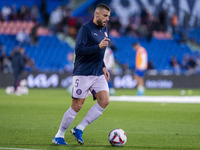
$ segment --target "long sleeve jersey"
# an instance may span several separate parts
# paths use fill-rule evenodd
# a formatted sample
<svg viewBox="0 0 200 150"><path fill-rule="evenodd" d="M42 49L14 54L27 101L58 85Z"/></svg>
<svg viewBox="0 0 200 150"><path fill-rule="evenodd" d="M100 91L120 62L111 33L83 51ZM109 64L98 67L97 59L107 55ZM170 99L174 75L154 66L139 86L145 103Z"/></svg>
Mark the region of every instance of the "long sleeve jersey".
<svg viewBox="0 0 200 150"><path fill-rule="evenodd" d="M81 27L77 36L75 48L75 60L74 65L73 76L78 75L88 76L90 75L99 76L103 74L103 67L105 67L105 65L103 61L105 50L107 48L100 49L99 47L99 43L103 40L105 36L105 32L107 32L107 28L105 27L100 28L100 27L93 23L92 19L90 22L86 24Z"/></svg>

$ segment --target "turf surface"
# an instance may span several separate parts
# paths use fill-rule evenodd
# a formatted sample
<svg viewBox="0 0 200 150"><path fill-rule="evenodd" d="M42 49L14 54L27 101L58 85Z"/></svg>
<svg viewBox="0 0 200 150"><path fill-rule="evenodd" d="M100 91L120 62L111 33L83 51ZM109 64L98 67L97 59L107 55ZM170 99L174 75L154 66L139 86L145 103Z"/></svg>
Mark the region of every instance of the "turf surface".
<svg viewBox="0 0 200 150"><path fill-rule="evenodd" d="M181 104L159 103L147 103L125 102L111 102L101 117L87 127L84 131L83 138L86 144L82 145L79 145L70 134L68 129L65 135L66 142L70 145L66 146L56 146L51 144L52 139L57 131L63 115L66 110L70 107L71 103L70 95L63 89L31 89L29 95L20 96L10 95L6 95L4 89L0 89L0 149L5 148L9 148L59 150L69 149L74 150L79 149L83 150L116 149L122 149L126 150L130 149L137 150L149 149L154 150L162 150L160 149L172 150L181 149L179 150L200 149L200 104ZM112 147L108 141L108 133L115 128L122 128L127 134L128 140L124 147ZM76 117L70 128L70 129L77 125L83 118L91 106L95 104L91 97L88 97L82 109ZM148 90L146 95L180 95L180 90ZM117 95L132 95L137 92L134 90L117 90ZM200 94L199 90L193 90L187 93L190 95L196 95Z"/></svg>

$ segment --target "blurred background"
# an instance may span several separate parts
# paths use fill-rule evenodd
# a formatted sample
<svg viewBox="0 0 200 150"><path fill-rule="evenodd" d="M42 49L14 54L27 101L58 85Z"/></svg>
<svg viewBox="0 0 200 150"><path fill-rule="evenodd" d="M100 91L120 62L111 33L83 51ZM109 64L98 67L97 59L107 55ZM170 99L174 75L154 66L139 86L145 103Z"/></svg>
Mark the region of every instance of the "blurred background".
<svg viewBox="0 0 200 150"><path fill-rule="evenodd" d="M145 84L146 88L160 89L183 88L200 88L200 0L27 0L2 0L0 3L0 88L4 88L13 85L13 61L14 53L22 47L24 48L25 71L24 69L21 79L26 79L29 88L47 88L51 87L56 88L68 88L71 83L73 67L75 42L78 31L81 25L92 19L95 7L100 3L106 3L111 9L111 13L110 20L107 26L109 30L109 37L112 41L109 47L112 51L108 56L113 55L114 59L108 58L108 64L110 61L111 80L115 89L120 88L131 89L136 87L136 83L133 77L135 66L135 53L132 48L132 42L139 42L148 51L148 70L145 76Z"/></svg>

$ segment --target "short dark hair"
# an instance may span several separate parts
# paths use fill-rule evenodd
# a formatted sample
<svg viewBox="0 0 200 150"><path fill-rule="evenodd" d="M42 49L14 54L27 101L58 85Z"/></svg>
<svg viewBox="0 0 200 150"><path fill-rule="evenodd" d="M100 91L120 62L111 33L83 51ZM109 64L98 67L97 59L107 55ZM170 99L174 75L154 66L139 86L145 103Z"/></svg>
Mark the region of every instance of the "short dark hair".
<svg viewBox="0 0 200 150"><path fill-rule="evenodd" d="M109 11L110 11L110 8L106 5L102 3L100 4L98 4L96 8L103 8Z"/></svg>

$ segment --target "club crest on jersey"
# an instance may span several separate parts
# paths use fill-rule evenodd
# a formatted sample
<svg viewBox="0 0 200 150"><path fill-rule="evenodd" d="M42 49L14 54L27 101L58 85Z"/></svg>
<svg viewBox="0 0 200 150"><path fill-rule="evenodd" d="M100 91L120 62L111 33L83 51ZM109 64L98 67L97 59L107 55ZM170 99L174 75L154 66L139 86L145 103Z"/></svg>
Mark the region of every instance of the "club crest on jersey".
<svg viewBox="0 0 200 150"><path fill-rule="evenodd" d="M83 92L81 91L83 90L79 89L75 91L77 92L76 93L79 95Z"/></svg>

